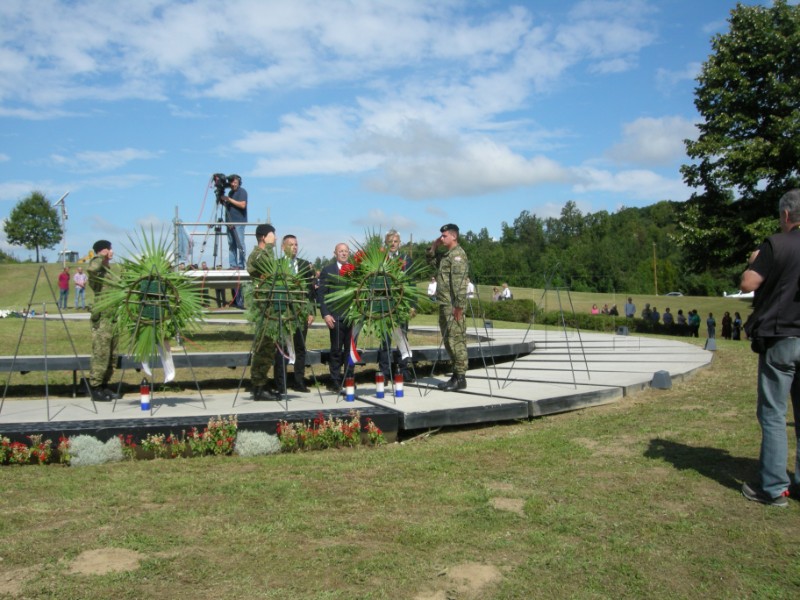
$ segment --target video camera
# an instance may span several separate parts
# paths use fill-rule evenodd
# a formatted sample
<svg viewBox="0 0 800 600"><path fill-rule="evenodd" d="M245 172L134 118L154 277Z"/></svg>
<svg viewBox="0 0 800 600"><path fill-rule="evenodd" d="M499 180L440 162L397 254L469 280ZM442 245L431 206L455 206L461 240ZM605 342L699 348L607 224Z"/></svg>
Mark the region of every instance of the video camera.
<svg viewBox="0 0 800 600"><path fill-rule="evenodd" d="M231 181L237 177L233 176L227 176L221 173L216 173L212 175L213 184L215 188L216 203L223 204L223 197L225 197L225 190L231 186Z"/></svg>

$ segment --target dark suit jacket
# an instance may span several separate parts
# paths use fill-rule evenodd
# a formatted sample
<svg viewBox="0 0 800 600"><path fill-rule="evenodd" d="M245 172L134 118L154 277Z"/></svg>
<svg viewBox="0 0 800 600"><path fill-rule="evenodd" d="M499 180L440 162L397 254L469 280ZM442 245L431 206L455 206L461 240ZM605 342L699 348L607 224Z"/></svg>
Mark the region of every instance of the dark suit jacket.
<svg viewBox="0 0 800 600"><path fill-rule="evenodd" d="M317 296L317 300L320 310L321 315L324 319L328 315L332 315L338 321L342 321L343 315L337 312L327 305L325 301L325 296L333 290L330 286L335 280L339 273L338 263L334 260L331 264L327 265L321 270L320 279L320 283Z"/></svg>

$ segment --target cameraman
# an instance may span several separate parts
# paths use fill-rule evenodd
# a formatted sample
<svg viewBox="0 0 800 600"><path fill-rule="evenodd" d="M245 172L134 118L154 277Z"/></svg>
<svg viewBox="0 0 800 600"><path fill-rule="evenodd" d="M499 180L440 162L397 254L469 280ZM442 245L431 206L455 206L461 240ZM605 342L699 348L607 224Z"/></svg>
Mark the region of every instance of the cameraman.
<svg viewBox="0 0 800 600"><path fill-rule="evenodd" d="M225 207L225 215L228 226L229 260L229 269L245 269L246 253L244 239L244 225L231 225L231 223L247 223L247 204L248 196L246 190L241 187L241 179L239 175L233 174L228 177L230 191L228 196L222 196L221 201Z"/></svg>

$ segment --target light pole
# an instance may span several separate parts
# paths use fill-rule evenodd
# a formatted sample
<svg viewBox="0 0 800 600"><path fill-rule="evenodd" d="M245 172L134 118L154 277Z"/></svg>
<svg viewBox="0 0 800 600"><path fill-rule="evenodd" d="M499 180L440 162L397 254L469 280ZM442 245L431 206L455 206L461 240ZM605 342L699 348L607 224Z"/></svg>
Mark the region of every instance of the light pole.
<svg viewBox="0 0 800 600"><path fill-rule="evenodd" d="M653 261L654 283L655 295L658 296L657 270L656 251L656 243L654 240L653 245Z"/></svg>
<svg viewBox="0 0 800 600"><path fill-rule="evenodd" d="M68 217L66 208L65 199L70 193L68 190L56 203L53 204L54 207L60 206L63 245L62 250L62 267L66 267L66 252L67 248L66 243L66 221Z"/></svg>

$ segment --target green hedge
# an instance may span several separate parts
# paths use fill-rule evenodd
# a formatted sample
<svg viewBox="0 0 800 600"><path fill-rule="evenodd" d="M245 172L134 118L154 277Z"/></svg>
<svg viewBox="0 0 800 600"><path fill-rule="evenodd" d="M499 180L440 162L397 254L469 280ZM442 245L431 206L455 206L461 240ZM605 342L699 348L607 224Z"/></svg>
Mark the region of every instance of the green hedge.
<svg viewBox="0 0 800 600"><path fill-rule="evenodd" d="M493 321L503 321L558 326L564 325L569 328L589 331L614 332L621 326L627 326L630 332L663 334L668 335L690 335L688 328L665 324L637 318L629 319L617 316L616 318L606 315L595 315L583 313L564 313L562 323L562 314L557 311L545 312L539 309L532 300L521 299L506 301L485 301L473 300L467 314L468 318L482 318ZM422 314L437 314L437 305L426 298L419 303L418 312Z"/></svg>

